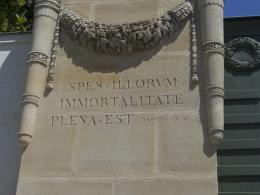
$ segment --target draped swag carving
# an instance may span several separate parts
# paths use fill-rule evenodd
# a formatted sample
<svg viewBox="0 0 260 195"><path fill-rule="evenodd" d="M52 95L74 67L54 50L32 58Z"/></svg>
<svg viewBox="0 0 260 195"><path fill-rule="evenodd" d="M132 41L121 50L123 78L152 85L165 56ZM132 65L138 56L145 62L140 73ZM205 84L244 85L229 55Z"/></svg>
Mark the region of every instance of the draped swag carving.
<svg viewBox="0 0 260 195"><path fill-rule="evenodd" d="M71 11L67 9L61 10L60 23L63 28L73 39L78 41L81 46L84 47L90 48L100 53L105 53L113 55L121 55L130 54L134 51L140 49L148 49L161 42L175 35L183 25L184 25L191 14L193 9L191 3L185 2L173 9L171 9L164 15L158 18L153 19L145 21L141 21L132 23L120 24L117 25L101 24L94 22L88 22L81 18Z"/></svg>

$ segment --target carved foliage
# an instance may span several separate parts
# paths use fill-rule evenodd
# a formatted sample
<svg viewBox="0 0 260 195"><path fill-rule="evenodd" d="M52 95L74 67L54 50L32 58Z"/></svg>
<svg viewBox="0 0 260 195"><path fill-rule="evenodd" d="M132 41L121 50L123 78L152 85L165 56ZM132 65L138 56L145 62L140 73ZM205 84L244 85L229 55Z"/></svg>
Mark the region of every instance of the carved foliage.
<svg viewBox="0 0 260 195"><path fill-rule="evenodd" d="M253 39L246 37L241 37L232 40L226 44L225 53L226 51L226 56L225 58L227 66L238 71L250 71L258 69L260 66L260 43L257 41Z"/></svg>
<svg viewBox="0 0 260 195"><path fill-rule="evenodd" d="M193 8L190 2L186 2L173 9L169 10L167 13L159 18L145 21L141 21L133 23L118 25L111 25L101 24L93 22L89 22L85 21L71 11L67 9L63 10L61 16L60 22L63 27L67 33L71 35L74 40L78 40L81 46L90 48L100 53L106 53L112 55L120 55L131 54L134 50L143 49L148 49L161 41L163 41L170 37L174 35L187 20L191 14L193 10Z"/></svg>

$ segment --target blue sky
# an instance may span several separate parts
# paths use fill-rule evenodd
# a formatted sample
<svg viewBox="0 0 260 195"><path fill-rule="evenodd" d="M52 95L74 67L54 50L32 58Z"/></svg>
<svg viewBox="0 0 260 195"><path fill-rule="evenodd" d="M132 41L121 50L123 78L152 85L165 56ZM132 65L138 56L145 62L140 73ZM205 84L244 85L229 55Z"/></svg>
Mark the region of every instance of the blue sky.
<svg viewBox="0 0 260 195"><path fill-rule="evenodd" d="M260 16L260 0L225 0L225 17L229 17L254 16Z"/></svg>

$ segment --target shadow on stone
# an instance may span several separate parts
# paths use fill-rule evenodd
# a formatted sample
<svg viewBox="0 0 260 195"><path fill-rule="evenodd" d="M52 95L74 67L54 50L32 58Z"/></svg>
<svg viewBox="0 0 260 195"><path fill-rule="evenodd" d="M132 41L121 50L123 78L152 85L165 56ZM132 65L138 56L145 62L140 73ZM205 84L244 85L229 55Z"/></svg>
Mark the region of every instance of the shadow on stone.
<svg viewBox="0 0 260 195"><path fill-rule="evenodd" d="M176 34L175 36L155 46L151 49L145 50L139 50L129 55L114 56L106 54L100 54L92 50L87 48L83 48L76 42L75 42L64 32L61 33L60 43L61 49L62 47L67 55L67 58L72 59L72 63L77 66L79 66L85 69L90 72L99 72L103 73L114 72L118 73L130 68L134 68L141 64L144 61L150 60L154 56L165 46L173 42L177 39L179 35L182 31L184 27L182 27Z"/></svg>

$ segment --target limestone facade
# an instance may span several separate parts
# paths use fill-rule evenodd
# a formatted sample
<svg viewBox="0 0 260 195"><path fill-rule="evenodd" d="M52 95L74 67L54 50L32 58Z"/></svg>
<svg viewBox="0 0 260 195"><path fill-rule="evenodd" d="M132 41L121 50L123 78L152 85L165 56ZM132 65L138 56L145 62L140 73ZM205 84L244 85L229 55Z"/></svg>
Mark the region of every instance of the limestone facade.
<svg viewBox="0 0 260 195"><path fill-rule="evenodd" d="M223 111L221 70L222 62L221 48L215 48L223 42L221 31L211 38L210 26L201 33L198 23L189 20L175 37L148 50L117 56L99 53L87 48L83 48L61 29L59 47L57 51L55 71L53 79L54 89L44 92L55 35L59 8L55 0L47 1L39 1L38 14L35 22L32 52L29 56L28 64L29 68L22 117L21 130L19 134L20 143L26 147L22 158L17 195L49 194L54 195L79 194L115 195L174 194L186 195L195 194L217 194L217 177L215 147L208 138L208 130L212 131L211 136L213 143L219 142L223 128L221 119ZM120 24L159 17L184 1L180 0L105 0L63 0L62 6L70 9L85 19L101 23ZM195 5L198 19L203 25L214 21L199 18L200 13L207 14L210 6L218 22L222 19L219 3L206 2ZM205 53L195 56L196 48L191 47L196 43L194 31L202 37L202 43ZM190 68L194 61L194 56L200 65L194 72L199 72L200 83L196 84L191 82L194 75ZM224 28L216 22L215 29ZM205 97L205 87L211 99ZM207 107L210 112L207 120ZM218 44L207 44L214 41ZM208 99L208 105L204 104Z"/></svg>

